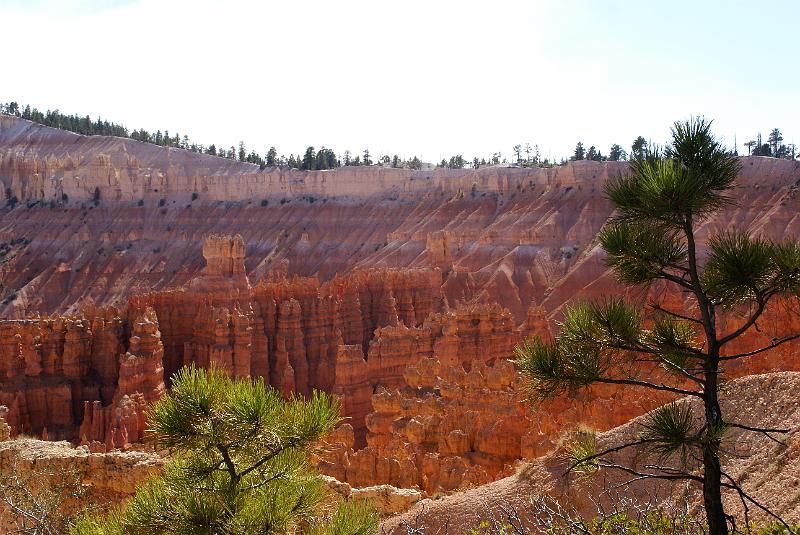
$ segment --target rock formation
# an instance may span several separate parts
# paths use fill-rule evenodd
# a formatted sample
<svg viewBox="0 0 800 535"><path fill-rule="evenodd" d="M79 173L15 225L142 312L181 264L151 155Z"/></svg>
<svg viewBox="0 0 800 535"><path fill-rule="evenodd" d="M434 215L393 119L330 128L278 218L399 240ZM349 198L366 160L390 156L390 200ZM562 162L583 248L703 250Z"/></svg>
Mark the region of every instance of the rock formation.
<svg viewBox="0 0 800 535"><path fill-rule="evenodd" d="M459 301L496 302L511 311L517 324L525 322L531 304L542 306L550 320L557 318L562 305L576 294L594 296L616 291L596 242L596 234L612 211L602 192L603 181L626 170L625 163L582 161L549 169L519 169L489 167L473 170L416 171L363 166L312 172L269 168L260 172L250 164L115 138L87 137L39 126L16 117L0 117L0 189L20 199L16 208L4 207L0 239L4 264L0 274L2 313L5 317L30 317L36 313L81 312L87 305L124 307L129 297L157 290L183 288L202 271L232 269L203 260L203 239L211 234L242 235L247 251L238 242L206 244L210 257L218 253L223 263L241 254L243 271L254 283L271 271L319 279L323 283L358 268L440 268L442 292L452 307ZM778 239L798 233L796 184L800 170L796 162L763 157L745 157L735 193L738 203L699 227L700 238L734 220L743 228ZM100 202L92 203L95 187L100 189Z"/></svg>
<svg viewBox="0 0 800 535"><path fill-rule="evenodd" d="M5 405L11 433L84 442L94 451L129 447L142 439L144 407L169 387L170 377L185 364L217 365L237 376L261 377L287 395L321 389L340 396L347 423L322 465L332 475L357 485L415 485L428 492L467 486L505 475L517 459L550 451L566 427L584 423L603 430L644 412L665 399L614 388L596 388L579 399L557 399L533 412L524 407L509 359L517 342L531 334L548 337L568 300L616 294L683 307L683 297L658 286L634 290L620 288L610 275L595 236L612 212L602 193L602 182L626 170L626 163L581 161L550 169L406 170L370 166L311 172L269 168L124 139L78 136L0 114L0 194L20 202L0 207L0 404ZM699 227L700 251L709 234L733 222L751 232L778 239L799 234L797 190L800 172L797 162L747 156L734 193L738 202ZM780 303L759 322L759 328L728 349L748 350L800 325L793 303ZM774 368L797 369L794 343L727 372L733 376Z"/></svg>
<svg viewBox="0 0 800 535"><path fill-rule="evenodd" d="M8 407L8 422L14 434L23 433L41 436L46 429L50 438L72 438L85 401L111 402L116 389L119 367L115 363L124 346L123 320L113 310L100 313L92 318L86 317L0 321L0 403Z"/></svg>
<svg viewBox="0 0 800 535"><path fill-rule="evenodd" d="M313 388L335 392L345 398L345 415L351 418L362 443L365 431L364 418L371 409L368 400L377 386L397 386L405 367L417 357L403 349L416 343L411 335L400 348L387 339L373 345L375 333L385 328L417 332L417 325L444 305L439 293L441 277L437 269L390 270L386 269L361 270L321 285L317 278L271 276L252 288L244 271L244 244L241 237L211 236L207 238L203 247L207 265L185 290L148 293L132 297L124 312L86 307L86 316L75 318L0 321L0 369L4 379L0 386L0 401L10 406L9 422L15 434L27 431L40 437L46 428L50 437L102 443L108 448L121 447L143 440L144 408L163 393L168 378L183 365L219 366L238 376L260 376L285 393L309 394ZM363 347L375 346L369 365L364 364Z"/></svg>
<svg viewBox="0 0 800 535"><path fill-rule="evenodd" d="M66 442L43 441L26 438L0 442L0 476L17 478L21 482L29 484L32 492L36 493L36 484L54 487L65 484L71 485L73 480L80 485L81 497L62 495L62 513L74 513L90 505L101 508L116 504L131 495L146 478L162 469L164 460L154 453L140 452L91 452L87 446L75 447ZM4 504L0 504L0 528L3 532L14 531L6 522L11 522L10 515L5 514ZM67 486L65 492L71 491L73 487Z"/></svg>

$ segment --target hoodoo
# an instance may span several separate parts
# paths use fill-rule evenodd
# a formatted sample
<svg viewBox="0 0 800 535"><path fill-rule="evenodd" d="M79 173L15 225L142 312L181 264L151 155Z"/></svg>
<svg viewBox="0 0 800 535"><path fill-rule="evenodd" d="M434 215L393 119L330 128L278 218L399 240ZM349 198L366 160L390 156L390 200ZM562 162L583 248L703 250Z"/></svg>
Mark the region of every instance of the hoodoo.
<svg viewBox="0 0 800 535"><path fill-rule="evenodd" d="M609 430L676 397L668 393L645 397L613 385L599 385L576 397L561 396L531 409L514 363L514 348L530 335L549 340L568 300L613 295L680 308L683 297L658 285L630 290L617 284L606 267L596 236L613 212L603 193L603 183L627 171L625 162L575 162L563 167L417 171L368 167L306 172L252 165L118 138L84 137L0 114L0 180L6 196L18 202L3 209L0 342L0 404L5 406L0 433L69 440L94 452L145 448L147 408L169 389L172 376L185 365L221 368L235 377L261 378L287 398L323 390L339 397L344 420L315 459L320 470L355 488L386 484L432 494L482 485L514 474L521 459L535 459L555 449L569 430L582 426ZM734 202L698 229L701 256L709 233L735 221L776 240L799 233L797 189L800 168L796 162L759 157L742 158ZM765 313L756 330L731 345L730 351L748 351L790 331L798 321L785 304ZM796 344L789 343L725 372L740 376L768 369L797 370Z"/></svg>

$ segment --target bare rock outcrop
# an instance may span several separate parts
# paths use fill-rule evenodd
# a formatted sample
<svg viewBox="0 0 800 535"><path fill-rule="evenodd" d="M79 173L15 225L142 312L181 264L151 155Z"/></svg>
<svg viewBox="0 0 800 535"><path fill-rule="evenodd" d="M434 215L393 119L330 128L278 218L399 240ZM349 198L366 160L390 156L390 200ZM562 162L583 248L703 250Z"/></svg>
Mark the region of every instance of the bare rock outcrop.
<svg viewBox="0 0 800 535"><path fill-rule="evenodd" d="M67 442L44 441L26 438L0 441L0 474L6 477L13 477L35 484L54 486L75 480L82 490L82 495L78 497L68 495L62 496L63 513L75 513L90 504L100 509L117 504L132 494L145 479L163 469L163 458L153 453L133 451L93 452L86 446L75 447ZM3 523L8 520L0 504L0 529L10 527Z"/></svg>
<svg viewBox="0 0 800 535"><path fill-rule="evenodd" d="M329 476L322 476L328 487L338 495L347 500L368 500L382 516L388 516L408 510L413 505L421 500L423 496L420 490L394 487L387 484L361 488L354 488L349 485Z"/></svg>

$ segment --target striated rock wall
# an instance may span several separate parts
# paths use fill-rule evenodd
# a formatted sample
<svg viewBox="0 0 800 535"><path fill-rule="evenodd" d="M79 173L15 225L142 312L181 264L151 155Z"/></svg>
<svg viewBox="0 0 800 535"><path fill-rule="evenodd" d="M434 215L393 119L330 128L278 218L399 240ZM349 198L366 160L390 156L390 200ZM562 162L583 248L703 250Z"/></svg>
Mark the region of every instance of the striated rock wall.
<svg viewBox="0 0 800 535"><path fill-rule="evenodd" d="M157 199L174 196L188 199L193 192L215 200L227 201L308 196L341 197L363 197L386 192L397 195L440 189L452 195L486 191L498 193L509 192L523 183L573 185L582 175L551 169L530 170L497 168L488 173L475 173L465 170L414 171L376 167L348 167L333 171L304 172L272 168L260 171L257 165L185 151L181 149L161 147L129 139L98 136L84 136L39 125L23 119L0 114L0 174L3 178L3 186L21 201L60 201L62 193L75 200L93 200L97 188L101 198L113 201L137 201L143 198Z"/></svg>
<svg viewBox="0 0 800 535"><path fill-rule="evenodd" d="M496 302L511 311L517 324L524 322L531 303L544 308L550 320L557 318L561 307L574 295L595 296L617 291L594 237L612 212L602 193L603 181L626 170L625 163L581 161L550 169L483 168L476 170L412 171L371 166L312 172L281 169L258 170L249 164L116 138L84 137L4 116L0 117L0 187L20 200L15 209L3 206L0 239L0 314L5 317L29 318L37 313L80 312L89 305L125 307L129 296L184 287L204 269L202 243L208 234L241 235L246 246L236 250L244 260L244 272L254 284L270 272L319 278L321 284L360 268L440 268L440 285L451 307L459 301ZM701 245L709 232L727 228L729 223L778 239L799 234L800 224L794 216L800 206L796 191L800 177L800 163L763 157L745 157L734 196L738 202L699 227ZM100 192L100 202L91 203L96 187Z"/></svg>
<svg viewBox="0 0 800 535"><path fill-rule="evenodd" d="M169 377L184 364L219 365L240 376L260 376L287 394L320 388L340 395L350 425L325 468L349 482L415 484L428 491L456 488L497 477L518 457L537 455L551 449L564 427L582 422L604 430L663 402L631 390L597 389L579 400L558 399L525 417L516 383L496 382L512 372L503 362L524 334L548 335L567 301L619 293L639 302L656 301L685 307L682 297L655 286L645 290L620 289L607 270L595 236L612 212L602 193L602 182L626 169L624 163L575 162L559 168L412 171L366 167L314 172L272 169L115 138L83 137L0 115L0 194L17 197L19 204L0 207L0 318L0 378L0 404L6 405L11 432L86 441L95 451L141 441L144 407L169 386ZM777 239L798 234L800 168L795 162L751 156L743 159L734 204L699 227L700 251L710 233L735 225ZM728 349L746 351L800 325L793 303L782 303L759 321L759 330ZM733 376L770 368L796 369L796 345L788 344L743 368L726 371ZM735 328L736 316L723 327Z"/></svg>

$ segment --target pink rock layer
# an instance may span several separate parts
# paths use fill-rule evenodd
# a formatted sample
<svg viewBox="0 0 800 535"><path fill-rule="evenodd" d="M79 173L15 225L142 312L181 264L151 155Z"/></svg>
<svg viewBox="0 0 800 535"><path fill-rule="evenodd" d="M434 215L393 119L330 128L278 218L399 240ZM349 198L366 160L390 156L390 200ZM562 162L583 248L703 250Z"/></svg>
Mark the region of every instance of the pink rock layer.
<svg viewBox="0 0 800 535"><path fill-rule="evenodd" d="M515 459L548 451L566 426L583 422L604 430L663 402L618 389L596 389L581 400L558 399L533 413L524 406L515 372L506 362L516 342L529 333L547 336L568 301L614 294L686 307L682 297L659 287L633 291L618 287L606 267L595 235L613 212L602 194L603 181L627 170L624 163L577 162L553 169L406 170L365 167L313 172L273 169L116 138L79 136L0 115L0 176L3 197L20 201L0 209L0 364L0 401L13 434L23 433L88 442L95 448L123 447L144 439L144 408L168 387L170 376L184 364L219 365L239 376L262 377L285 394L322 389L340 395L349 424L333 440L339 445L319 461L336 476L358 484L416 485L431 492L484 482L506 473ZM701 245L711 233L735 226L776 239L799 235L797 191L800 169L795 161L743 157L734 204L699 227ZM749 349L800 326L790 302L772 308L754 332L730 350ZM770 369L796 369L795 347L788 344L730 375Z"/></svg>

